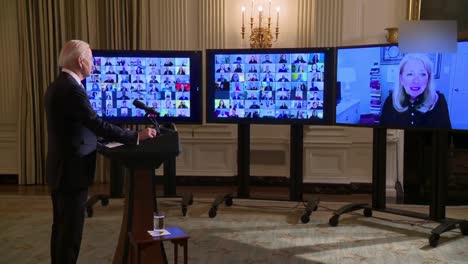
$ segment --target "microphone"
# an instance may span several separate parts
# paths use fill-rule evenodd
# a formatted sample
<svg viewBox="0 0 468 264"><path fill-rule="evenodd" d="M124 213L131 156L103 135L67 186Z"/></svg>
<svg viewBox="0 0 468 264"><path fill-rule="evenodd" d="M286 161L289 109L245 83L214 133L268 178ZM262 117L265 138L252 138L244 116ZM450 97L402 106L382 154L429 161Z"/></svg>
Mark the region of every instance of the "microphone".
<svg viewBox="0 0 468 264"><path fill-rule="evenodd" d="M136 99L133 101L133 105L137 108L144 110L146 113L156 115L154 116L159 116L159 113L152 108L151 108L147 106L142 102Z"/></svg>
<svg viewBox="0 0 468 264"><path fill-rule="evenodd" d="M137 108L144 110L146 113L147 114L146 116L151 122L159 135L160 133L161 135L159 123L157 121L155 117L152 117L148 116L148 114L152 114L155 116L159 116L159 113L152 108L148 107L142 102L136 99L133 101L133 105Z"/></svg>

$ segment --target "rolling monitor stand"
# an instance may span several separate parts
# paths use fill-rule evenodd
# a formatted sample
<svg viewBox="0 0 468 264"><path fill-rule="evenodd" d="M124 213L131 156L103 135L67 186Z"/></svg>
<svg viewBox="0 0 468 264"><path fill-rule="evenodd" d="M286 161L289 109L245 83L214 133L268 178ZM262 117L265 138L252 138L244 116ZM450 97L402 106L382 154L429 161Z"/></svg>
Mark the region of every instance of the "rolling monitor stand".
<svg viewBox="0 0 468 264"><path fill-rule="evenodd" d="M109 204L109 200L115 198L123 198L123 178L125 174L124 168L118 162L112 161L110 163L110 190L109 194L97 194L93 195L87 200L86 205L86 211L88 217L92 217L94 214L93 206L100 201L102 206L106 206Z"/></svg>
<svg viewBox="0 0 468 264"><path fill-rule="evenodd" d="M335 211L333 215L329 220L330 226L337 226L339 219L342 214L362 209L365 217L372 217L372 210L376 211L411 217L420 219L431 220L441 224L433 229L429 238L429 244L433 247L437 246L441 234L454 229L459 228L464 236L468 236L468 221L465 220L451 219L445 217L445 210L447 186L448 158L448 132L439 130L433 132L432 138L433 142L432 154L434 158L431 177L431 186L432 192L429 215L399 209L387 208L385 199L386 165L386 144L387 130L384 128L373 128L373 177L372 183L373 187L372 196L372 205L364 203L357 203L349 204Z"/></svg>
<svg viewBox="0 0 468 264"><path fill-rule="evenodd" d="M163 173L164 177L164 197L177 197L176 186L176 157L168 158L164 163ZM180 196L182 196L181 206L182 216L186 216L188 210L188 206L193 204L193 193L185 193ZM152 186L156 186L155 184Z"/></svg>
<svg viewBox="0 0 468 264"><path fill-rule="evenodd" d="M302 201L304 202L305 210L300 220L304 223L309 222L312 211L317 210L319 202L318 200L312 200L304 201L303 200L302 180L303 182L303 125L296 125L291 125L290 132L290 176L289 199L291 201ZM238 198L250 198L249 182L250 172L250 124L238 124L238 147L237 151L238 189ZM218 196L213 202L209 212L209 217L212 218L216 217L218 206L224 202L227 207L232 206L233 202L233 193L229 193L227 194Z"/></svg>

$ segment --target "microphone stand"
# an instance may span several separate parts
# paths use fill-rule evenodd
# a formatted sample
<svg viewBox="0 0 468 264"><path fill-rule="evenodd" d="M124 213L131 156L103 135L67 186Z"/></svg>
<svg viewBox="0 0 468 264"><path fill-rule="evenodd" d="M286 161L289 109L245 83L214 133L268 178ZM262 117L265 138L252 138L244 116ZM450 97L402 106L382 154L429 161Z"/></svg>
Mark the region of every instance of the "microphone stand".
<svg viewBox="0 0 468 264"><path fill-rule="evenodd" d="M155 115L151 116L150 116L148 112L146 112L145 117L151 122L158 133L159 135L160 133L160 126L156 119Z"/></svg>
<svg viewBox="0 0 468 264"><path fill-rule="evenodd" d="M145 115L145 116L152 124L158 133L158 135L161 135L161 130L165 131L166 133L169 132L176 132L177 130L177 129L174 123L169 124L169 127L163 124L162 126L158 123L156 119L156 115L150 116L150 115L147 111Z"/></svg>
<svg viewBox="0 0 468 264"><path fill-rule="evenodd" d="M176 161L175 157L164 162L164 171L163 175L165 179L164 188L164 194L166 197L175 196L176 194L176 183L175 179L176 173ZM156 119L156 115L152 114L151 116L147 111L144 116L152 123L158 134L158 136L161 136L161 130L163 130L163 134L169 135L177 133L177 129L174 123L170 123L170 127L166 127L163 123L163 126L160 126ZM182 195L182 210L184 217L186 214L188 205L193 205L193 194L191 193L189 194ZM154 202L157 199L155 185L156 187L156 176L153 170L152 182L153 180L153 187L152 191ZM180 138L176 134L178 142L178 151L180 154L181 150ZM154 212L158 212L157 201L153 207ZM162 243L161 245L163 252L165 251Z"/></svg>

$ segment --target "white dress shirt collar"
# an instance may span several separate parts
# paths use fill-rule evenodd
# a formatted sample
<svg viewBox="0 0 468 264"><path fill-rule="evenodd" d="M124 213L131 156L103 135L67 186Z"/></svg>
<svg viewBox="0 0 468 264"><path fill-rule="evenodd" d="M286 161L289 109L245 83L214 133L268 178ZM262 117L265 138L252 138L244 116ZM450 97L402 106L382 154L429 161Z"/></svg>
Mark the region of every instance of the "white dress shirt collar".
<svg viewBox="0 0 468 264"><path fill-rule="evenodd" d="M81 80L78 76L77 74L70 70L65 68L62 68L62 72L65 72L71 75L76 81L81 87L82 85Z"/></svg>

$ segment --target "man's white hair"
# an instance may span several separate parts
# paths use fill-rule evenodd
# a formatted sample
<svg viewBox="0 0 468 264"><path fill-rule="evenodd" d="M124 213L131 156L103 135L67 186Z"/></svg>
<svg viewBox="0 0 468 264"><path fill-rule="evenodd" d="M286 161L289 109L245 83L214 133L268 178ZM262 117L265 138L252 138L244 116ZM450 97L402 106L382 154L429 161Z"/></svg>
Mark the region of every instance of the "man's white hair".
<svg viewBox="0 0 468 264"><path fill-rule="evenodd" d="M71 40L67 42L66 42L62 49L61 50L58 61L58 66L63 68L71 68L76 67L77 63L77 59L81 56L84 56L88 50L89 50L90 46L89 44L83 41L79 40Z"/></svg>

